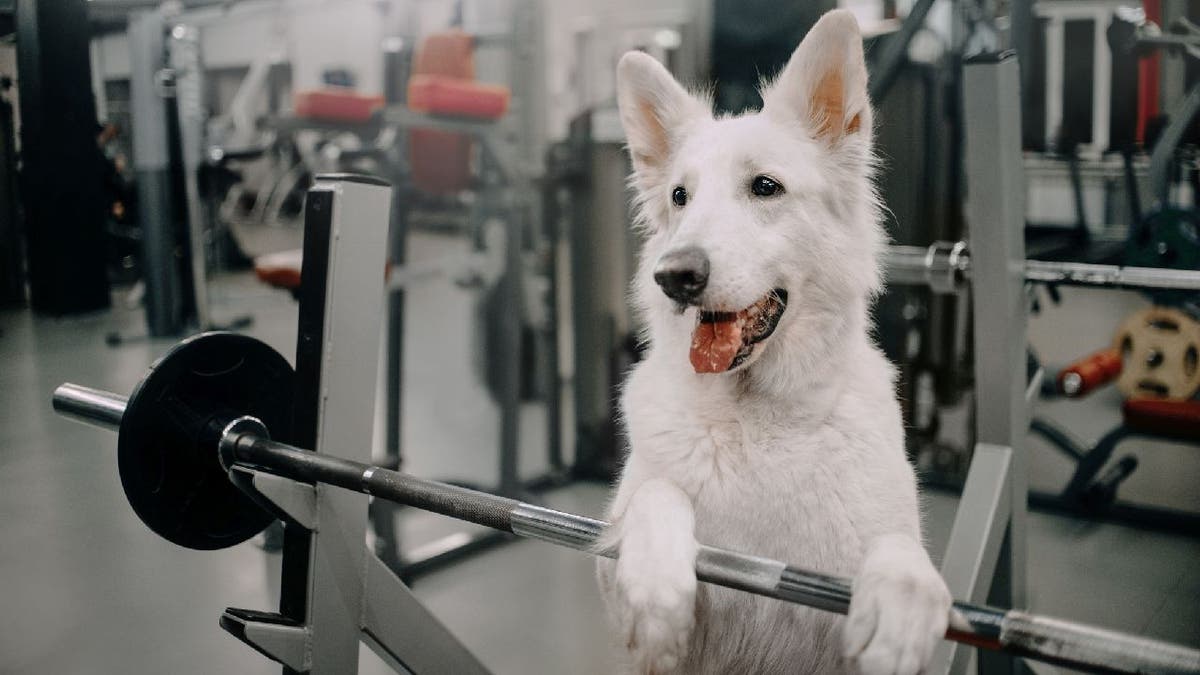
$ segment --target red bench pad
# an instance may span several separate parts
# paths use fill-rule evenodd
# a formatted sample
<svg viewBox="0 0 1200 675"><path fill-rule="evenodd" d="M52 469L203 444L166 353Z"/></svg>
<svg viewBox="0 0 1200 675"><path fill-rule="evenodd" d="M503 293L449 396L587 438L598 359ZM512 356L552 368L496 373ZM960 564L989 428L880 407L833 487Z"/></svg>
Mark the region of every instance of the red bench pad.
<svg viewBox="0 0 1200 675"><path fill-rule="evenodd" d="M301 287L302 249L295 249L256 257L254 263L256 276L263 282L273 287L291 290Z"/></svg>

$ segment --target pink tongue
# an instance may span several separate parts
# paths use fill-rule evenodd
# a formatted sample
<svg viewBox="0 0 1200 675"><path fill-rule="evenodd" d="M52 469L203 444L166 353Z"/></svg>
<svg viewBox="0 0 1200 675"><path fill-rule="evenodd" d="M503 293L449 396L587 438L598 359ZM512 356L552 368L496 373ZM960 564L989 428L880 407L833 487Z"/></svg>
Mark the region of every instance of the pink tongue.
<svg viewBox="0 0 1200 675"><path fill-rule="evenodd" d="M728 370L741 346L742 328L735 315L729 320L698 324L693 333L690 351L690 361L696 373L720 373Z"/></svg>

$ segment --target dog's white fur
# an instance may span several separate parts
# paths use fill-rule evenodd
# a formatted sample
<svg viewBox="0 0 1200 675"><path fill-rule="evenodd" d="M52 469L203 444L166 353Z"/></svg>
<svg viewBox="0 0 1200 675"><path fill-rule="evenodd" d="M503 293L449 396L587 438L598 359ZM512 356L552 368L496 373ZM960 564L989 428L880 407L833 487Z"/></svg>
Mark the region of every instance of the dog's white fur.
<svg viewBox="0 0 1200 675"><path fill-rule="evenodd" d="M619 559L599 565L600 585L632 670L641 673L917 673L926 665L947 624L951 595L922 547L914 472L906 460L893 369L870 339L869 305L881 282L875 258L883 240L872 182L871 118L860 34L852 14L835 10L817 22L775 82L764 90L764 110L752 115L713 119L708 101L684 90L658 62L643 53L627 53L618 66L619 106L634 164L639 223L647 233L633 296L649 332L649 356L631 372L621 400L631 451L610 509L606 545L618 547ZM652 271L663 253L686 246L700 247L711 260L711 275L700 304L709 309L739 310L779 286L789 291L788 306L774 334L732 373L696 375L687 357L697 308L682 311L654 284ZM848 618L696 582L693 566L699 541L855 579ZM751 180L762 173L782 183L785 193L765 198L750 194ZM685 186L690 200L681 208L670 201L674 186Z"/></svg>

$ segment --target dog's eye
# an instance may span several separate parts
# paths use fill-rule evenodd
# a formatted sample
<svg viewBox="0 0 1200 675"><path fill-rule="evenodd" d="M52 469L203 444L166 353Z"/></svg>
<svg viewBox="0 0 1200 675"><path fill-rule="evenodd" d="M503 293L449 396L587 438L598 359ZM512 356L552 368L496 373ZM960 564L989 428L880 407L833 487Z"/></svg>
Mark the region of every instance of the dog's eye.
<svg viewBox="0 0 1200 675"><path fill-rule="evenodd" d="M758 175L753 180L751 186L751 190L754 195L761 197L768 197L776 195L784 191L783 186L775 180L765 175Z"/></svg>
<svg viewBox="0 0 1200 675"><path fill-rule="evenodd" d="M688 195L686 189L681 186L677 186L672 190L671 198L674 205L678 207L683 207L687 203Z"/></svg>

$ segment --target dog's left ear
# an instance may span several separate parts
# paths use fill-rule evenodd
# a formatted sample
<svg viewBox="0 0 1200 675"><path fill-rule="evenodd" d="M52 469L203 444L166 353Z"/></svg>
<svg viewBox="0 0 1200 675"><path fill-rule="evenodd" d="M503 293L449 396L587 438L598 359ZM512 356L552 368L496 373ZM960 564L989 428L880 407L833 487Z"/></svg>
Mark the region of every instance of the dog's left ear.
<svg viewBox="0 0 1200 675"><path fill-rule="evenodd" d="M867 89L867 75L860 31L854 15L846 10L834 10L823 15L802 41L777 79L763 94L765 114L791 121L799 121L814 138L833 144L853 135L870 132L871 114Z"/></svg>

